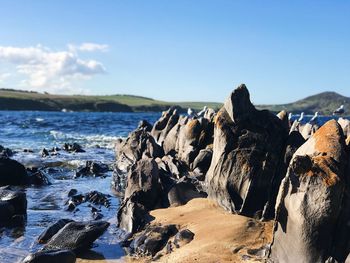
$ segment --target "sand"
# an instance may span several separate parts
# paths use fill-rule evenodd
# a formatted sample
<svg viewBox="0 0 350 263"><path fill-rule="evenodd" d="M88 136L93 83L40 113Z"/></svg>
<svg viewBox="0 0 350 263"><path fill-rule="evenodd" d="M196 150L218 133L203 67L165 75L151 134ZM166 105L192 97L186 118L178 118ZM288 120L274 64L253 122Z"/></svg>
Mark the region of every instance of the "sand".
<svg viewBox="0 0 350 263"><path fill-rule="evenodd" d="M264 223L253 219L238 215L231 214L219 207L214 202L204 198L198 198L192 200L183 206L155 210L150 213L156 218L151 224L176 224L182 229L186 228L190 230L195 234L194 238L191 242L160 258L159 262L207 262L259 262L258 257L252 256L248 257L247 249L259 248L271 242L273 222L268 222ZM242 260L242 256L247 257L244 261Z"/></svg>

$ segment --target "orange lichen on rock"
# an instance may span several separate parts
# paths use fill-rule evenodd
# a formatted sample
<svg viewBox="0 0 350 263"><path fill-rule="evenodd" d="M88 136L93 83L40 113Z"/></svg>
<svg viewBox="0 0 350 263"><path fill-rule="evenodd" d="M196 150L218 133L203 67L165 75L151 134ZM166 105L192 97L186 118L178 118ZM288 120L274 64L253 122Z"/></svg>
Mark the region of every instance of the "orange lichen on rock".
<svg viewBox="0 0 350 263"><path fill-rule="evenodd" d="M214 118L214 123L217 128L221 128L227 123L228 123L232 122L228 114L224 108L221 108L218 112Z"/></svg>
<svg viewBox="0 0 350 263"><path fill-rule="evenodd" d="M336 184L339 180L339 178L337 174L339 173L338 168L338 166L336 162L332 157L326 156L316 156L312 158L313 165L314 164L312 169L314 174L321 177L326 186L332 186Z"/></svg>
<svg viewBox="0 0 350 263"><path fill-rule="evenodd" d="M201 126L198 120L197 119L193 119L188 122L186 126L187 130L187 134L186 132L187 138L196 138L197 136L200 132L200 126Z"/></svg>
<svg viewBox="0 0 350 263"><path fill-rule="evenodd" d="M345 140L344 141L344 136L341 128L337 121L333 120L331 120L326 123L312 135L315 140L315 149L320 153L326 153L328 157L329 156L334 158L337 159L341 156L342 146Z"/></svg>

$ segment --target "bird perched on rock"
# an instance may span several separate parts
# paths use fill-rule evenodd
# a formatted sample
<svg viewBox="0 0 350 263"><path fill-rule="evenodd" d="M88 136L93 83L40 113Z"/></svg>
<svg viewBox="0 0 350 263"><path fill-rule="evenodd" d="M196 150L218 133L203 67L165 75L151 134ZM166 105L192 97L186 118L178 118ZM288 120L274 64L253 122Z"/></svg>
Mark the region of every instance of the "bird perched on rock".
<svg viewBox="0 0 350 263"><path fill-rule="evenodd" d="M311 124L316 124L318 121L318 112L315 112L314 116L313 116L309 122Z"/></svg>
<svg viewBox="0 0 350 263"><path fill-rule="evenodd" d="M344 113L345 112L344 107L344 105L341 105L340 107L336 109L333 113L333 115L340 115Z"/></svg>
<svg viewBox="0 0 350 263"><path fill-rule="evenodd" d="M301 122L303 120L304 116L304 112L303 111L300 115L299 120L298 118L298 122Z"/></svg>

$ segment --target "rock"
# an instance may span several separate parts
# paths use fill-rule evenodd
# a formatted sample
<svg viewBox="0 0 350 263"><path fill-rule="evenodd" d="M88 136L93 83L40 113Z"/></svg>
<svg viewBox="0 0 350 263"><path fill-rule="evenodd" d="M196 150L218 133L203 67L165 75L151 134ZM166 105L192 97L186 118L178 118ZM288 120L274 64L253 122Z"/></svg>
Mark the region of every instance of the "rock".
<svg viewBox="0 0 350 263"><path fill-rule="evenodd" d="M74 211L78 205L85 202L89 202L96 205L102 205L106 207L106 208L110 207L110 195L101 193L101 192L96 191L92 191L85 194L77 194L71 195L69 200L65 203L68 204L67 210L70 211ZM75 193L73 191L71 194ZM74 189L73 189L71 190L76 190Z"/></svg>
<svg viewBox="0 0 350 263"><path fill-rule="evenodd" d="M285 144L287 137L287 132L281 120L269 112L256 110L249 100L249 93L245 85L241 85L235 90L234 90L226 101L223 108L218 112L215 118L214 140L213 147L213 155L210 167L206 175L208 198L215 200L223 207L229 211L238 213L249 216L253 216L257 211L263 211L265 205L271 197L270 194L273 190L272 181L276 178L282 178L277 174L285 148Z"/></svg>
<svg viewBox="0 0 350 263"><path fill-rule="evenodd" d="M157 163L153 159L145 158L140 160L134 165L131 168L127 177L127 187L126 187L124 200L118 211L118 223L120 228L133 233L143 226L145 222L142 217L145 217L148 211L157 207L159 207L161 202L160 197L162 194L161 189L161 185L159 181L159 175Z"/></svg>
<svg viewBox="0 0 350 263"><path fill-rule="evenodd" d="M108 227L110 223L103 221L92 221L90 222L71 222L67 224L61 229L49 240L45 246L45 249L67 249L76 251L80 251L84 249L89 249L94 241L103 234Z"/></svg>
<svg viewBox="0 0 350 263"><path fill-rule="evenodd" d="M283 111L279 112L276 116L282 121L283 125L288 132L290 128L289 123L288 114L285 110L281 110Z"/></svg>
<svg viewBox="0 0 350 263"><path fill-rule="evenodd" d="M144 156L155 158L159 157L161 158L164 154L163 149L157 144L152 136L148 132L143 129L139 129L130 133L128 137L124 140L120 139L116 142L115 150L116 154L116 172L119 174L124 174L128 172L129 168Z"/></svg>
<svg viewBox="0 0 350 263"><path fill-rule="evenodd" d="M178 248L192 241L194 237L195 234L191 231L188 229L184 229L180 231L175 235L174 241L174 245Z"/></svg>
<svg viewBox="0 0 350 263"><path fill-rule="evenodd" d="M345 136L346 137L350 136L350 120L346 119L340 117L338 120L338 122L342 128Z"/></svg>
<svg viewBox="0 0 350 263"><path fill-rule="evenodd" d="M59 220L50 226L41 234L40 235L37 240L38 240L39 243L47 243L47 241L51 239L55 234L67 224L75 221L68 219L61 219Z"/></svg>
<svg viewBox="0 0 350 263"><path fill-rule="evenodd" d="M149 122L145 120L141 120L138 125L137 129L143 129L148 132L152 132L151 131L153 127Z"/></svg>
<svg viewBox="0 0 350 263"><path fill-rule="evenodd" d="M21 185L25 183L26 177L27 174L24 166L18 162L14 160L8 158L0 157L0 186L7 185Z"/></svg>
<svg viewBox="0 0 350 263"><path fill-rule="evenodd" d="M94 220L99 220L103 218L103 214L102 214L98 212L93 212L92 217Z"/></svg>
<svg viewBox="0 0 350 263"><path fill-rule="evenodd" d="M46 157L50 156L50 154L48 150L44 148L43 148L40 153L41 155L41 157Z"/></svg>
<svg viewBox="0 0 350 263"><path fill-rule="evenodd" d="M196 188L194 180L187 177L182 177L181 179L177 180L175 184L171 187L167 195L168 197L168 201L170 206L177 206L186 204L189 201L195 198L204 198L207 196L206 193L200 191Z"/></svg>
<svg viewBox="0 0 350 263"><path fill-rule="evenodd" d="M163 112L161 118L155 123L151 132L152 135L156 140L159 145L163 145L164 140L170 131L177 123L179 119L179 114L178 116L177 111L175 108L171 108L167 111Z"/></svg>
<svg viewBox="0 0 350 263"><path fill-rule="evenodd" d="M75 195L79 192L78 191L77 189L71 189L68 193L68 197L70 197Z"/></svg>
<svg viewBox="0 0 350 263"><path fill-rule="evenodd" d="M26 193L18 191L13 191L2 187L0 190L0 226L8 226L22 224L24 219L27 212L27 206Z"/></svg>
<svg viewBox="0 0 350 263"><path fill-rule="evenodd" d="M336 227L338 223L338 219L342 206L342 202L345 186L345 176L344 176L346 161L345 146L343 133L340 126L334 119L325 124L308 139L295 153L288 168L287 174L281 184L276 203L276 212L273 244L271 247L269 257L274 262L324 262L330 255Z"/></svg>
<svg viewBox="0 0 350 263"><path fill-rule="evenodd" d="M92 176L96 177L100 176L109 171L109 166L100 162L88 161L86 161L86 163L84 167L79 169L76 173L75 176L76 177L81 177Z"/></svg>
<svg viewBox="0 0 350 263"><path fill-rule="evenodd" d="M32 168L26 168L27 174L27 176L25 182L26 185L34 185L39 186L46 185L50 185L52 184L49 178L41 169L34 167Z"/></svg>
<svg viewBox="0 0 350 263"><path fill-rule="evenodd" d="M301 133L304 139L306 140L316 131L317 127L314 125L310 123L306 123L303 127Z"/></svg>
<svg viewBox="0 0 350 263"><path fill-rule="evenodd" d="M0 146L0 158L3 157L8 158L12 156L14 154L12 150L8 148L4 147L1 144Z"/></svg>
<svg viewBox="0 0 350 263"><path fill-rule="evenodd" d="M197 168L204 174L207 172L210 166L213 153L212 149L208 148L207 148L199 151L199 153L193 161L191 169L194 170Z"/></svg>
<svg viewBox="0 0 350 263"><path fill-rule="evenodd" d="M70 143L66 143L63 145L63 149L68 152L73 153L81 153L86 151L84 150L83 150L82 146L77 143L69 144Z"/></svg>
<svg viewBox="0 0 350 263"><path fill-rule="evenodd" d="M130 245L130 255L147 256L155 256L158 252L164 248L168 241L170 237L174 236L178 231L175 225L167 225L163 226L151 226L147 227L144 231L134 237Z"/></svg>
<svg viewBox="0 0 350 263"><path fill-rule="evenodd" d="M47 262L54 263L75 263L76 261L76 256L74 252L70 250L50 250L48 251L42 251L30 254L21 262L24 263L49 263Z"/></svg>

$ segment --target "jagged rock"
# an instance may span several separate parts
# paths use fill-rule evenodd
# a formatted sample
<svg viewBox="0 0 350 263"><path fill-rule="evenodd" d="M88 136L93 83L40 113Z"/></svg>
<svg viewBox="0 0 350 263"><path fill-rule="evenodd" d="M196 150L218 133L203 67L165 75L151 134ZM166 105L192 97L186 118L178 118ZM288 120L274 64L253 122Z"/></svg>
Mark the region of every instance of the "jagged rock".
<svg viewBox="0 0 350 263"><path fill-rule="evenodd" d="M41 234L40 235L37 240L38 240L39 243L45 243L49 240L61 229L67 224L75 221L68 219L61 219L59 220L50 226Z"/></svg>
<svg viewBox="0 0 350 263"><path fill-rule="evenodd" d="M25 183L26 177L27 174L24 166L18 162L9 158L4 157L0 157L0 186L7 185L21 185Z"/></svg>
<svg viewBox="0 0 350 263"><path fill-rule="evenodd" d="M158 158L155 160L157 163L159 169L163 169L168 175L171 174L171 176L178 179L187 174L188 170L188 168L184 163L180 161L176 158L170 155L165 155L162 159Z"/></svg>
<svg viewBox="0 0 350 263"><path fill-rule="evenodd" d="M191 169L194 170L197 168L199 169L201 173L205 174L208 170L210 166L213 153L212 149L211 148L207 148L199 151L199 153L192 163Z"/></svg>
<svg viewBox="0 0 350 263"><path fill-rule="evenodd" d="M308 139L295 153L290 163L286 176L281 185L276 203L276 212L273 244L272 244L269 257L272 262L324 262L330 255L336 227L338 223L345 186L345 180L344 171L346 163L344 137L340 126L334 119L325 124Z"/></svg>
<svg viewBox="0 0 350 263"><path fill-rule="evenodd" d="M130 244L129 248L130 248L129 252L131 255L144 256L155 256L158 252L164 248L168 241L170 237L174 236L178 231L175 225L163 225L165 226L159 225L161 226L151 226L147 227L144 231L135 236Z"/></svg>
<svg viewBox="0 0 350 263"><path fill-rule="evenodd" d="M92 191L85 194L77 194L71 195L69 200L65 203L68 205L67 210L70 211L74 211L76 207L82 203L87 202L89 202L96 205L102 205L106 207L106 208L110 207L110 195L101 193L101 192L96 191Z"/></svg>
<svg viewBox="0 0 350 263"><path fill-rule="evenodd" d="M310 123L307 123L302 127L301 134L306 141L313 133L314 133L316 129L315 126Z"/></svg>
<svg viewBox="0 0 350 263"><path fill-rule="evenodd" d="M27 204L26 193L19 191L14 191L10 190L3 186L0 190L0 226L15 225L22 224L24 219L27 212Z"/></svg>
<svg viewBox="0 0 350 263"><path fill-rule="evenodd" d="M147 158L143 158L131 167L127 177L127 186L125 191L125 195L123 203L120 207L118 213L118 218L119 226L129 232L133 232L140 227L137 226L139 222L143 222L139 216L143 216L150 210L160 206L162 191L159 179L159 173L157 164L154 159Z"/></svg>
<svg viewBox="0 0 350 263"><path fill-rule="evenodd" d="M27 174L27 176L25 180L25 184L28 185L34 185L39 186L46 185L50 185L52 184L48 176L40 169L36 167L31 167L33 168L26 168Z"/></svg>
<svg viewBox="0 0 350 263"><path fill-rule="evenodd" d="M180 117L177 124L170 130L165 138L163 143L163 147L165 154L171 154L175 155L179 150L179 135L185 127L188 121L189 120L187 116L186 117L180 116Z"/></svg>
<svg viewBox="0 0 350 263"><path fill-rule="evenodd" d="M42 251L30 254L21 262L24 263L74 263L76 262L76 256L74 252L70 250L50 250L48 251Z"/></svg>
<svg viewBox="0 0 350 263"><path fill-rule="evenodd" d="M94 241L103 234L108 227L110 223L103 221L92 221L90 222L71 222L67 224L54 235L47 243L44 248L47 249L67 249L71 250L78 251L85 249L89 249Z"/></svg>
<svg viewBox="0 0 350 263"><path fill-rule="evenodd" d="M159 157L161 158L164 154L163 149L157 144L152 136L146 131L142 129L132 131L129 135L125 140L119 139L116 144L115 148L116 156L116 167L119 173L124 173L128 172L129 168L139 160L141 159L143 155L154 158Z"/></svg>
<svg viewBox="0 0 350 263"><path fill-rule="evenodd" d="M46 157L50 156L50 154L48 150L44 148L43 148L40 153L41 157Z"/></svg>
<svg viewBox="0 0 350 263"><path fill-rule="evenodd" d="M176 109L175 108L171 108L166 111L163 112L161 118L155 123L151 132L152 135L155 139L159 145L162 145L165 138L170 131L177 123L179 119L179 116Z"/></svg>
<svg viewBox="0 0 350 263"><path fill-rule="evenodd" d="M287 137L287 132L281 120L269 112L256 110L250 101L249 93L245 85L241 85L235 90L234 90L226 101L223 108L216 114L215 121L213 152L211 164L206 176L206 181L208 189L208 197L217 201L221 206L230 211L239 213L250 216L254 215L257 211L262 211L269 198L271 191L271 181L281 176L276 174L284 152L285 144Z"/></svg>
<svg viewBox="0 0 350 263"><path fill-rule="evenodd" d="M92 176L96 177L101 176L109 171L109 166L101 162L87 161L86 162L85 166L81 168L76 172L75 177L81 177Z"/></svg>
<svg viewBox="0 0 350 263"><path fill-rule="evenodd" d="M145 120L141 120L138 125L137 129L143 129L148 132L152 132L151 131L153 127L149 122Z"/></svg>
<svg viewBox="0 0 350 263"><path fill-rule="evenodd" d="M82 146L77 143L69 144L70 143L66 143L63 145L63 149L68 152L73 153L81 153L86 151L84 150L83 150Z"/></svg>

